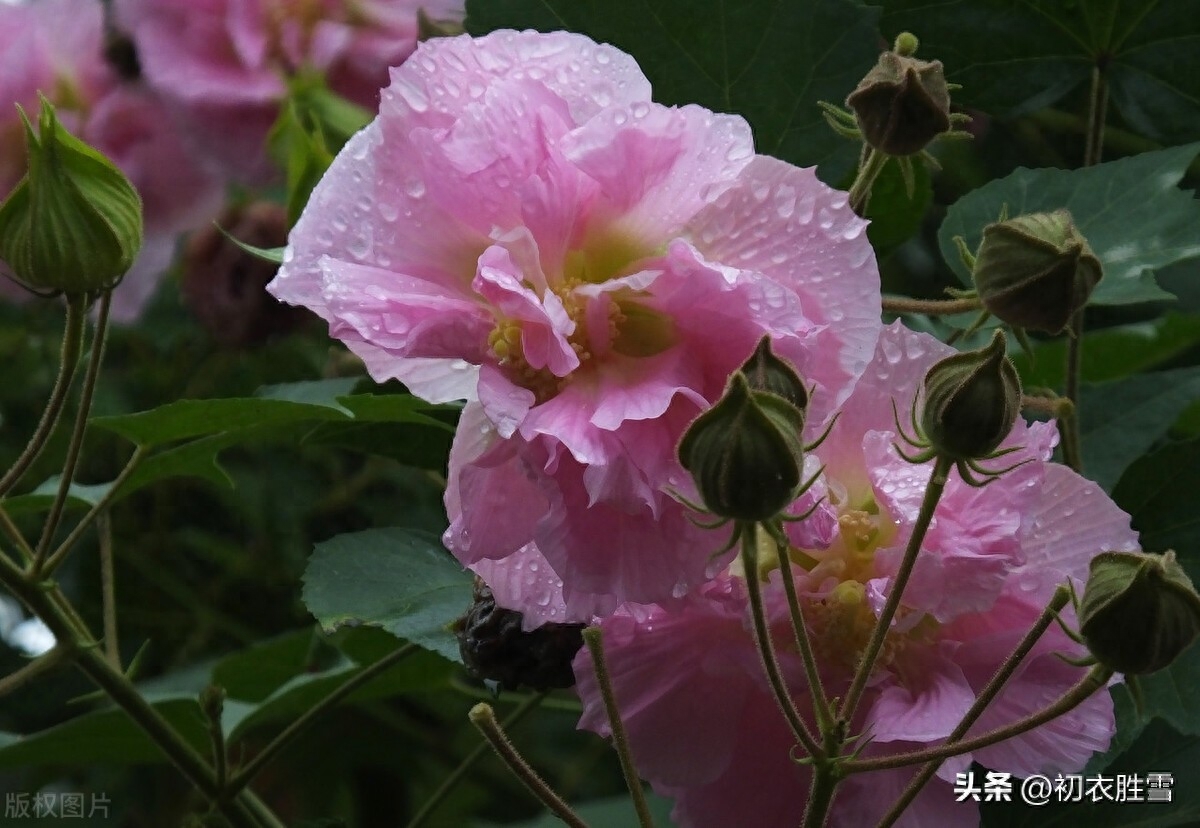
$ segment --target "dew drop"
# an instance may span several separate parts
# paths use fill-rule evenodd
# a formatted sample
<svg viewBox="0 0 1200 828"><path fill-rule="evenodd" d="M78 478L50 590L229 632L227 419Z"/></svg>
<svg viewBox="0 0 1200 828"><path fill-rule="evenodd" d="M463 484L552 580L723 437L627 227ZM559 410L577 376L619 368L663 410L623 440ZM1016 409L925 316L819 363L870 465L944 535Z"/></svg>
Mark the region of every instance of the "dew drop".
<svg viewBox="0 0 1200 828"><path fill-rule="evenodd" d="M411 179L405 183L405 192L414 199L423 197L426 191L426 187L423 181L419 179Z"/></svg>

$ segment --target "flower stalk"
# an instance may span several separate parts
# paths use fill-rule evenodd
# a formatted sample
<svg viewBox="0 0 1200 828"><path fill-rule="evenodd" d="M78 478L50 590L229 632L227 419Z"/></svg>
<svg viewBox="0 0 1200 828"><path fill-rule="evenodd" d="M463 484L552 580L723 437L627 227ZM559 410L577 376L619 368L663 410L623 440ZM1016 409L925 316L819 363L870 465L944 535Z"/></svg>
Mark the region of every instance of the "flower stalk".
<svg viewBox="0 0 1200 828"><path fill-rule="evenodd" d="M597 680L608 717L614 745L617 752L624 777L632 799L641 828L653 828L654 822L646 800L643 786L635 768L629 742L616 698L603 650L602 630L594 626L583 630L583 639L593 663Z"/></svg>

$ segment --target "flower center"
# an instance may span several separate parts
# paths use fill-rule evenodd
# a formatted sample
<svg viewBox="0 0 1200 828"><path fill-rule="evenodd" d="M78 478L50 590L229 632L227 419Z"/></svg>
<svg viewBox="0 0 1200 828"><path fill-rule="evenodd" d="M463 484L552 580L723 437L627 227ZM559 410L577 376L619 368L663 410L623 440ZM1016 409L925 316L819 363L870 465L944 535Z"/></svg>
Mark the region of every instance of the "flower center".
<svg viewBox="0 0 1200 828"><path fill-rule="evenodd" d="M524 346L526 334L523 321L500 316L488 339L489 349L514 383L534 392L538 404L550 399L581 375L593 371L595 363L611 358L612 354L635 358L647 358L665 351L677 341L673 319L651 306L652 297L646 292L623 285L607 291L599 291L594 287L637 271L635 263L645 259L650 252L618 236L593 234L582 247L567 252L558 278L550 278L542 301L552 294L573 324L573 331L565 338L579 360L579 366L564 376L558 376L547 367L534 368L526 358Z"/></svg>

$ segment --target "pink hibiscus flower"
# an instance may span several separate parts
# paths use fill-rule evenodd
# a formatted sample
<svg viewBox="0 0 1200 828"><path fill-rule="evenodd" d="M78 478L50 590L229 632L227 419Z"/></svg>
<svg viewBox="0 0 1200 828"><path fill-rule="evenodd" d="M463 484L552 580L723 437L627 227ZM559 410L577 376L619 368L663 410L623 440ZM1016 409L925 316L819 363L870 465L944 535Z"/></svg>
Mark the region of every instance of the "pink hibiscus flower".
<svg viewBox="0 0 1200 828"><path fill-rule="evenodd" d="M72 132L111 159L130 180L143 199L145 246L114 295L112 314L115 321L130 321L137 317L173 257L175 236L214 217L223 198L223 184L213 171L200 164L173 125L161 100L139 83L122 79L104 57L104 34L101 3L72 0L43 0L23 6L0 5L0 114L0 200L7 195L25 173L25 131L13 103L19 103L36 124L40 91L55 105L59 119ZM29 295L24 290L0 278L0 290L13 299Z"/></svg>
<svg viewBox="0 0 1200 828"><path fill-rule="evenodd" d="M865 757L907 751L943 741L1043 609L1057 584L1070 577L1082 585L1090 558L1102 550L1138 548L1129 520L1095 484L1048 460L1055 437L1051 424L1019 422L1004 445L1023 446L1012 457L1031 461L982 489L971 488L954 476L946 488L890 636L850 731L872 735ZM790 826L800 823L810 771L792 760L793 739L766 683L748 625L744 580L736 566L673 607L621 610L602 622L607 657L638 769L659 792L676 800L675 816L683 826ZM827 466L822 482L828 502L792 535L797 584L827 693L844 695L912 527L932 465L912 466L895 454L891 399L905 412L927 368L951 349L924 334L908 332L896 322L881 335L875 357L842 409L828 441L815 451ZM972 761L1019 776L1080 770L1093 753L1106 748L1114 729L1111 699L1102 692L1061 718L1009 741L946 762L900 822L905 825L975 825L979 817L969 804L956 802L950 784ZM1053 626L971 732L976 734L1013 721L1048 705L1082 677L1084 671L1061 662L1055 652L1079 654L1078 646ZM875 824L903 789L916 768L852 775L839 787L830 822L843 827ZM800 659L796 653L777 567L765 586L768 615L783 668L802 714L813 720ZM581 726L607 735L608 725L586 651L574 663L585 708Z"/></svg>
<svg viewBox="0 0 1200 828"><path fill-rule="evenodd" d="M498 32L477 40L465 37L426 42L393 76L376 120L349 142L316 190L291 239L280 274L270 288L278 298L313 308L379 379L399 378L415 393L433 401L470 399L452 454L446 502L452 523L446 544L467 564L530 556L546 561L580 617L625 601L664 601L705 579L712 549L664 488L685 483L672 451L686 424L720 394L726 379L766 333L816 386L811 420L817 424L844 398L869 357L880 325L878 275L862 221L846 207L846 196L821 184L813 173L754 153L749 126L740 118L691 106L671 108L651 103L649 84L629 55L578 35Z"/></svg>
<svg viewBox="0 0 1200 828"><path fill-rule="evenodd" d="M464 0L360 0L351 4L341 0L116 0L118 20L135 41L142 70L151 85L178 106L178 114L203 150L219 160L229 173L242 179L261 180L271 173L264 142L287 93L287 78L303 71L321 72L332 90L374 112L380 88L388 82L388 67L398 65L413 52L418 38L418 8L435 20L462 20Z"/></svg>

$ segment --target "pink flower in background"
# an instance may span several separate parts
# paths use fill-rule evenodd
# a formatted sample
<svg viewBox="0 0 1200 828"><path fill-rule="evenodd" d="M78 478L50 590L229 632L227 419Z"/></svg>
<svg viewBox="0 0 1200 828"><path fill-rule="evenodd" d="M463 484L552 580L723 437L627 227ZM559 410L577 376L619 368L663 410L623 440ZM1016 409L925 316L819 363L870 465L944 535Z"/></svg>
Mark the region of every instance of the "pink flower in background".
<svg viewBox="0 0 1200 828"><path fill-rule="evenodd" d="M287 78L309 70L323 74L332 90L374 112L380 88L388 82L388 68L406 60L417 44L419 8L434 20L462 20L464 0L173 0L115 0L120 26L133 37L147 82L177 106L177 113L197 143L240 179L262 180L270 169L265 150L267 134L287 93Z"/></svg>
<svg viewBox="0 0 1200 828"><path fill-rule="evenodd" d="M944 740L1065 578L1082 585L1090 558L1100 551L1138 548L1129 520L1095 484L1048 460L1055 436L1051 424L1019 422L1005 445L1024 447L1011 458L1032 460L980 490L953 476L935 516L894 626L850 731L871 734L867 757L911 750ZM735 567L672 607L623 609L602 622L607 656L637 766L658 792L676 799L676 817L683 826L788 826L800 823L809 771L789 758L794 742L767 686L749 628L744 583ZM850 396L827 442L815 451L826 467L822 513L798 526L792 537L797 583L828 693L843 696L915 520L931 466L911 466L896 455L890 399L904 412L929 365L952 349L896 323L883 331L873 361ZM1102 692L1065 716L1018 738L948 761L901 821L902 825L975 825L979 816L953 796L950 782L973 761L1016 775L1079 771L1093 753L1106 748L1115 726L1110 697ZM1061 662L1055 652L1079 654L1079 647L1053 626L973 730L981 733L1042 708L1082 678L1082 670ZM875 824L906 784L914 769L851 776L838 791L831 823L848 827ZM765 588L769 617L785 672L802 712L812 717L801 664L794 648L777 568ZM585 709L580 726L607 734L608 725L586 652L574 662Z"/></svg>
<svg viewBox="0 0 1200 828"><path fill-rule="evenodd" d="M141 84L122 79L104 57L104 36L101 3L75 0L41 0L22 6L0 5L0 198L6 197L25 172L25 134L14 103L20 103L35 124L39 107L39 90L56 106L59 119L72 132L110 158L131 181L143 199L146 245L114 295L113 319L130 322L139 313L173 258L176 235L214 217L223 199L223 183L191 153L160 100ZM0 279L0 291L16 299L29 294L6 279Z"/></svg>
<svg viewBox="0 0 1200 828"><path fill-rule="evenodd" d="M649 84L629 55L578 35L499 32L477 40L464 37L426 42L393 76L376 120L350 141L315 191L294 233L272 293L318 312L379 380L397 378L426 400L470 399L452 454L446 502L452 523L446 542L463 563L545 560L577 618L629 601L663 601L704 580L715 547L663 488L685 483L673 450L685 426L714 399L765 333L816 387L810 419L815 428L845 396L868 359L880 326L878 276L863 222L811 172L754 153L749 127L741 118L691 106L671 108L651 103ZM550 598L513 608L541 615Z"/></svg>

